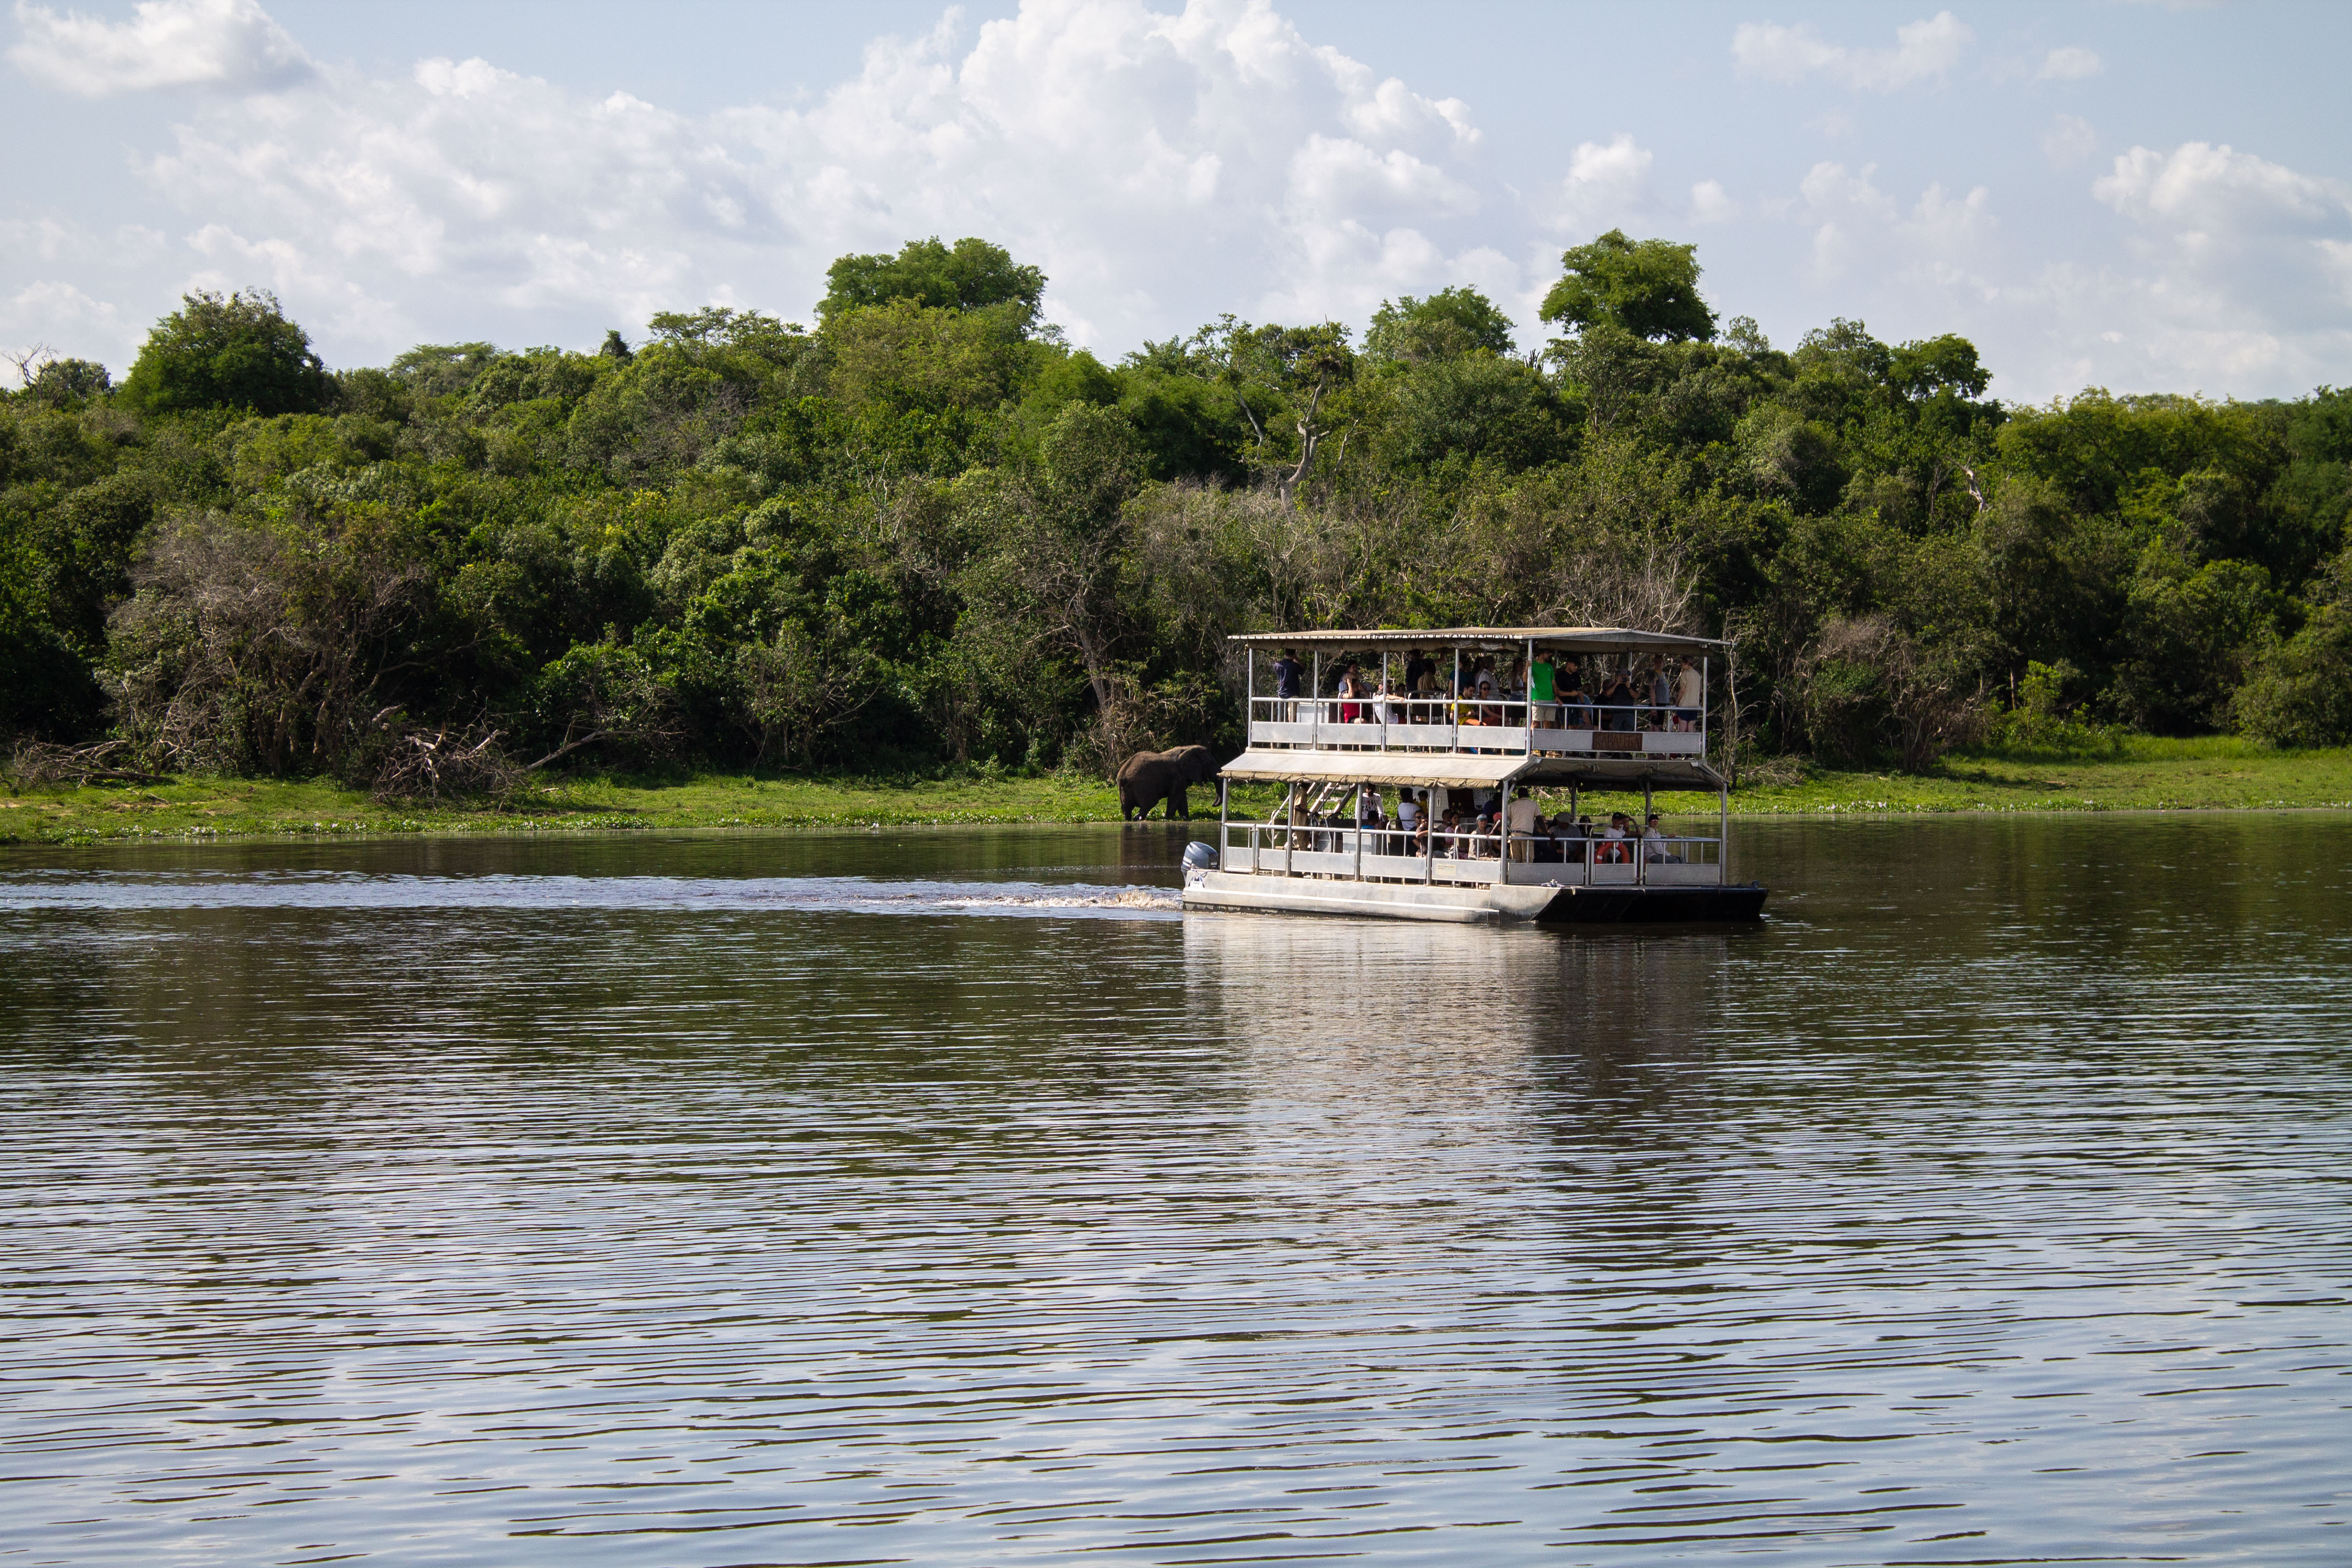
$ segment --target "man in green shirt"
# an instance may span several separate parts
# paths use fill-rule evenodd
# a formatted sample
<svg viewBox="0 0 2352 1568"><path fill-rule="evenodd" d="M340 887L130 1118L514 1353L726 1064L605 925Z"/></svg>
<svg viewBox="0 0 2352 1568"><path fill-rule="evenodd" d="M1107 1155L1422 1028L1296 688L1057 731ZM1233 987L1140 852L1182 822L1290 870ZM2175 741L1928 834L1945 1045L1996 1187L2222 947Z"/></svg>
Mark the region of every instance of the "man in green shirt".
<svg viewBox="0 0 2352 1568"><path fill-rule="evenodd" d="M1557 711L1549 706L1555 701L1555 670L1548 657L1538 651L1528 668L1528 700L1538 706L1532 721L1540 727L1557 727Z"/></svg>

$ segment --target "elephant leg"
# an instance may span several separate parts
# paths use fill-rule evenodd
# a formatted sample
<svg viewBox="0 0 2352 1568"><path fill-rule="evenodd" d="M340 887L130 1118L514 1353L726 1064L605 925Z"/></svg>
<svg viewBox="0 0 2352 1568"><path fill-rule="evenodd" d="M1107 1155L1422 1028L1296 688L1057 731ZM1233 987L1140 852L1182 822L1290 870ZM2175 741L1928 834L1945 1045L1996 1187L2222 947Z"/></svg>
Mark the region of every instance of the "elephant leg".
<svg viewBox="0 0 2352 1568"><path fill-rule="evenodd" d="M1171 795L1170 818L1179 820L1190 821L1189 791L1181 787Z"/></svg>

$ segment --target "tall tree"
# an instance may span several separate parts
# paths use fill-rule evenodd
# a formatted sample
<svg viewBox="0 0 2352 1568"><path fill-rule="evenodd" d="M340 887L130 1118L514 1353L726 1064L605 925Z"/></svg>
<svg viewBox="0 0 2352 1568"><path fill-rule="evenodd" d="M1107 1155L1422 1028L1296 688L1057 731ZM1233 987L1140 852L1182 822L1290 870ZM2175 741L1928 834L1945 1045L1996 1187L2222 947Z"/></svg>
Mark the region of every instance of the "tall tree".
<svg viewBox="0 0 2352 1568"><path fill-rule="evenodd" d="M828 291L819 307L820 320L828 324L847 310L908 300L927 308L968 310L1007 305L1015 307L1026 325L1038 314L1046 279L1038 268L1016 263L1005 248L976 237L960 238L951 248L934 237L908 242L895 256L884 253L843 256L827 268Z"/></svg>
<svg viewBox="0 0 2352 1568"><path fill-rule="evenodd" d="M1612 229L1589 244L1563 252L1564 277L1546 294L1540 318L1579 330L1597 325L1612 326L1642 339L1673 342L1713 340L1717 319L1696 290L1701 269L1695 258L1696 247L1660 239L1631 240L1622 229Z"/></svg>
<svg viewBox="0 0 2352 1568"><path fill-rule="evenodd" d="M1464 286L1448 288L1421 300L1408 294L1392 302L1384 300L1374 315L1364 345L1365 357L1376 363L1416 363L1453 357L1477 348L1505 357L1514 351L1514 323L1477 289Z"/></svg>
<svg viewBox="0 0 2352 1568"><path fill-rule="evenodd" d="M149 413L170 413L219 406L245 408L264 416L318 412L328 404L332 384L302 328L285 317L275 295L255 289L226 296L208 290L183 296L183 309L157 322L122 385L119 399L132 408Z"/></svg>

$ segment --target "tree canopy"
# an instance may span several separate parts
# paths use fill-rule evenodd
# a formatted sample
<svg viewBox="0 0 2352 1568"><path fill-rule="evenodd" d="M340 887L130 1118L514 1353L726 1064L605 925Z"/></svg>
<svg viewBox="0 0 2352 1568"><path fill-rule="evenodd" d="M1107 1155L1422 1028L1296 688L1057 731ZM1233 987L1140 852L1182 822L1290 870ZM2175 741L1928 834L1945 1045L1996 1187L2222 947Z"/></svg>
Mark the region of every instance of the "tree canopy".
<svg viewBox="0 0 2352 1568"><path fill-rule="evenodd" d="M1716 317L1696 291L1700 271L1694 246L1659 239L1632 240L1620 229L1612 229L1588 244L1570 248L1562 255L1564 275L1547 294L1540 310L1541 319L1581 331L1597 326L1612 327L1641 339L1669 342L1710 341L1716 334Z"/></svg>
<svg viewBox="0 0 2352 1568"><path fill-rule="evenodd" d="M1002 305L1014 306L1026 322L1038 313L1046 279L1037 267L1016 263L1006 249L982 239L965 237L950 247L935 237L907 242L898 252L842 256L827 269L828 290L819 308L820 320L829 323L844 311L909 300L921 307L970 310Z"/></svg>
<svg viewBox="0 0 2352 1568"><path fill-rule="evenodd" d="M183 309L157 323L124 381L120 396L127 407L163 415L220 406L247 409L265 416L315 412L325 405L331 384L304 331L284 316L275 295L254 289L228 295L203 291L183 296Z"/></svg>
<svg viewBox="0 0 2352 1568"><path fill-rule="evenodd" d="M1975 344L1949 332L1896 342L1835 318L1780 350L1744 316L1715 336L1691 247L1610 234L1577 248L1546 315L1570 329L1538 360L1513 356L1508 319L1468 285L1384 301L1359 353L1341 321L1218 320L1108 360L1034 331L1043 274L979 239L840 259L828 308L814 330L738 307L684 307L572 349L436 343L330 376L268 295L193 296L157 326L124 386L89 363L57 361L0 400L0 738L114 736L152 767L333 772L390 790L436 733L524 762L1108 769L1137 745L1237 742L1230 633L1346 625L1622 623L1733 638L1748 746L1912 765L1986 737L2057 747L2126 728L2315 744L2352 741L2352 392L2255 404L2088 389L2042 407L2004 404Z"/></svg>
<svg viewBox="0 0 2352 1568"><path fill-rule="evenodd" d="M1410 295L1382 303L1374 315L1365 342L1365 356L1378 363L1417 363L1479 350L1505 357L1514 351L1514 323L1482 293L1467 286L1455 286L1421 300Z"/></svg>

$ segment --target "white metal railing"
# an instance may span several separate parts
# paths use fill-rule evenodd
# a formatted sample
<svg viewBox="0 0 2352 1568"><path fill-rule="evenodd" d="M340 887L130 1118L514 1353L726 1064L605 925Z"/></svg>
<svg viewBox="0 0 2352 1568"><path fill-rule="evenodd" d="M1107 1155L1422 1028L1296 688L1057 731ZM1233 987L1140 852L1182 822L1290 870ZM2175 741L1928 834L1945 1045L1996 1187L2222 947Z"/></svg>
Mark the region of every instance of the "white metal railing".
<svg viewBox="0 0 2352 1568"><path fill-rule="evenodd" d="M1293 749L1486 754L1706 754L1708 731L1706 710L1646 704L1605 704L1590 700L1531 701L1522 697L1444 696L1377 693L1356 697L1252 697L1248 700L1249 745Z"/></svg>
<svg viewBox="0 0 2352 1568"><path fill-rule="evenodd" d="M1232 821L1223 825L1220 868L1253 874L1416 882L1683 886L1720 884L1724 876L1726 842L1717 835L1686 835L1620 838L1360 826L1341 820L1303 820L1296 825Z"/></svg>

